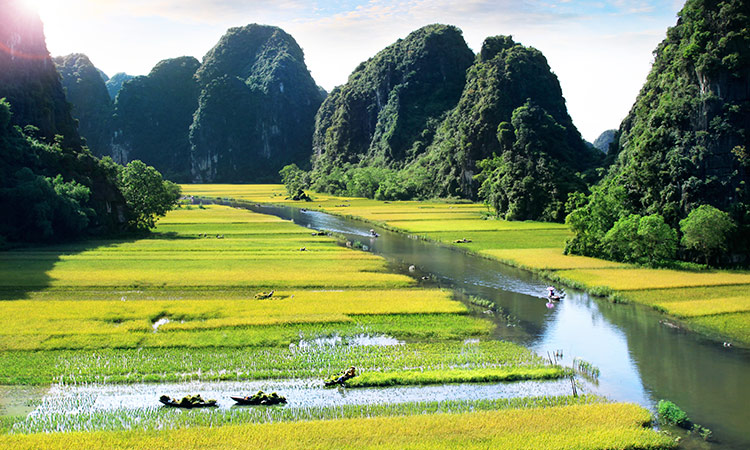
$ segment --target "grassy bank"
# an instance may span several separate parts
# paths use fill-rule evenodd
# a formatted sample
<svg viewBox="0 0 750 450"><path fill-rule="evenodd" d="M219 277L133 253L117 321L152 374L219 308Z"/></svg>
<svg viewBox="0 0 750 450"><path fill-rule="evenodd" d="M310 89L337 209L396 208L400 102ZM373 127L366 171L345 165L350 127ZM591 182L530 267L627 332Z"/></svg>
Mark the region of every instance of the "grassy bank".
<svg viewBox="0 0 750 450"><path fill-rule="evenodd" d="M283 185L186 185L182 188L188 194L213 198L230 198L252 202L277 203L322 210L335 214L363 219L392 229L461 248L510 265L545 274L556 281L604 295L614 294L616 298L645 304L678 318L694 330L719 339L750 347L750 304L743 293L750 290L750 271L686 271L649 269L593 258L561 254L570 233L565 225L534 222L511 222L487 219L487 207L479 204L435 202L384 202L366 199L337 197L324 194L313 194L314 202L294 202L286 200ZM471 242L455 243L464 239Z"/></svg>

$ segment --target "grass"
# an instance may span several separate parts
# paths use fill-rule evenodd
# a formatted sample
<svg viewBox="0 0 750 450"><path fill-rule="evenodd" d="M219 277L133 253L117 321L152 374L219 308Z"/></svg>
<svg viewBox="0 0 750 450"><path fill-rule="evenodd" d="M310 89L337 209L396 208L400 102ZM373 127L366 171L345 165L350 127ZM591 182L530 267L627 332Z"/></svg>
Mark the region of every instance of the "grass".
<svg viewBox="0 0 750 450"><path fill-rule="evenodd" d="M587 404L537 409L518 409L457 413L357 418L274 423L268 424L248 424L160 431L153 430L107 431L84 433L11 435L4 438L3 446L10 449L17 448L146 448L150 449L197 448L235 449L248 447L259 448L381 448L386 449L419 448L430 449L445 448L482 449L489 448L550 450L575 448L581 450L611 448L646 449L673 448L677 445L670 439L644 426L650 419L649 412L635 405L621 404Z"/></svg>
<svg viewBox="0 0 750 450"><path fill-rule="evenodd" d="M458 247L518 267L547 274L557 282L586 289L599 295L615 294L619 298L650 305L664 312L683 318L691 318L688 322L712 335L719 335L750 346L750 334L739 333L750 325L736 322L745 320L746 304L735 291L750 288L750 273L721 271L708 272L647 269L594 258L563 255L562 250L571 234L564 225L532 222L510 222L499 220L485 220L486 205L435 201L413 201L383 202L367 199L349 198L313 193L313 203L288 201L282 185L184 185L183 190L192 194L210 197L231 198L253 202L280 203L292 206L317 209L336 214L368 220L386 227ZM455 244L454 240L471 239L470 243ZM706 294L700 289L724 293L720 295ZM712 317L720 314L726 316L722 319ZM725 293L727 287L736 293ZM680 306L668 304L680 302Z"/></svg>
<svg viewBox="0 0 750 450"><path fill-rule="evenodd" d="M443 370L409 370L393 372L365 372L347 381L345 386L354 388L361 387L376 387L414 385L427 385L451 383L470 383L503 382L525 380L539 380L559 378L565 373L558 367L538 367L534 368L522 367L516 368L488 368L472 370L455 369Z"/></svg>
<svg viewBox="0 0 750 450"><path fill-rule="evenodd" d="M192 427L234 425L245 423L268 423L392 416L405 416L418 414L455 413L516 409L542 408L599 403L604 401L596 396L543 396L505 399L464 400L352 405L344 405L332 407L306 407L292 408L286 407L264 408L245 407L241 408L184 411L158 407L152 407L133 410L121 410L114 412L81 412L77 414L43 414L22 418L9 418L0 424L6 430L17 434L81 431L110 431L183 429Z"/></svg>
<svg viewBox="0 0 750 450"><path fill-rule="evenodd" d="M693 287L746 284L750 283L750 273L744 272L715 271L697 272L691 272L662 269L605 269L595 270L579 269L581 270L560 271L558 276L592 287L605 286L615 290L625 291L630 290L657 289L683 287Z"/></svg>
<svg viewBox="0 0 750 450"><path fill-rule="evenodd" d="M316 339L322 335L337 336L343 338L361 336L364 332L380 336L379 330L386 329L380 317L374 315L369 323L354 326L338 325L298 328L288 328L282 337L294 344L259 346L219 347L184 346L179 347L124 349L109 348L84 350L24 351L0 351L0 385L22 384L37 385L55 382L76 383L130 383L168 381L186 381L243 380L281 378L326 378L351 365L366 371L378 370L393 371L418 367L428 370L506 368L545 368L544 361L527 349L508 342L487 341L471 344L449 340L425 343L436 339L426 337L423 341L389 346L336 345L300 346L300 341ZM440 330L441 322L429 319L443 316L427 316L422 320L415 318L411 322L401 321L416 329L429 329ZM261 330L260 336L273 344L274 336L267 330ZM456 330L462 336L470 335L471 329ZM482 327L486 322L475 322ZM481 327L474 332L485 332Z"/></svg>

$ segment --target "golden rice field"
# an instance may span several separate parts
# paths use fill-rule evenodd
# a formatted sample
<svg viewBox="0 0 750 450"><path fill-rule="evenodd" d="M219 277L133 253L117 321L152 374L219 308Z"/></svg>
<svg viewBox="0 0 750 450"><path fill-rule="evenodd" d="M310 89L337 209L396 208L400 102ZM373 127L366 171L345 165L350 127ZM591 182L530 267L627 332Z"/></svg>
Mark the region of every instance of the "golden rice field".
<svg viewBox="0 0 750 450"><path fill-rule="evenodd" d="M10 449L29 449L33 448L60 449L82 448L91 449L129 448L138 449L228 449L251 448L298 449L484 449L488 448L549 450L642 449L669 449L677 446L673 440L644 426L651 418L647 411L634 405L620 404L588 404L540 409L518 409L450 414L420 414L408 416L379 417L220 426L160 431L120 431L55 434L5 435L0 447Z"/></svg>
<svg viewBox="0 0 750 450"><path fill-rule="evenodd" d="M56 380L111 382L268 379L288 377L327 377L354 363L373 384L420 384L556 378L565 374L528 350L514 344L489 341L495 327L491 321L469 315L465 306L443 290L420 288L412 278L388 273L384 259L340 245L330 236L312 236L311 231L276 218L223 206L184 207L166 215L152 236L112 241L100 240L14 250L0 255L0 377L4 382L38 384ZM671 448L672 441L644 425L651 419L647 410L628 404L573 404L561 407L498 410L481 412L420 414L418 408L402 417L369 417L256 424L219 423L209 427L196 427L189 417L179 430L96 431L96 426L79 425L91 432L25 432L0 436L0 448L339 448L538 448L542 449ZM399 345L378 347L340 345L309 350L304 344L320 338L354 338L358 336L382 336L403 341ZM487 235L506 232L521 233L515 226L497 229L475 231ZM461 204L460 215L481 214L481 207ZM430 213L441 214L454 210L451 204L436 204ZM208 187L202 195L229 196L229 191ZM261 188L266 199L280 199L275 188ZM0 429L11 430L14 418L0 420ZM421 204L413 201L407 214L417 214ZM344 200L330 198L333 208ZM525 224L529 231L541 229L532 224ZM466 338L479 339L479 343L465 343Z"/></svg>
<svg viewBox="0 0 750 450"><path fill-rule="evenodd" d="M212 198L228 198L263 203L283 203L362 219L448 245L453 245L514 266L534 271L553 273L555 280L579 287L617 293L622 298L656 307L660 310L683 319L700 331L750 346L750 333L745 332L750 326L746 312L750 312L750 308L737 292L750 290L750 273L723 271L687 271L646 269L594 258L563 255L564 242L572 235L563 224L487 220L488 209L485 205L436 201L418 201L386 202L313 193L313 202L294 202L285 199L286 193L282 185L184 185L185 193ZM726 288L736 292L705 296L703 290L721 292ZM472 241L465 243L454 243L464 239Z"/></svg>

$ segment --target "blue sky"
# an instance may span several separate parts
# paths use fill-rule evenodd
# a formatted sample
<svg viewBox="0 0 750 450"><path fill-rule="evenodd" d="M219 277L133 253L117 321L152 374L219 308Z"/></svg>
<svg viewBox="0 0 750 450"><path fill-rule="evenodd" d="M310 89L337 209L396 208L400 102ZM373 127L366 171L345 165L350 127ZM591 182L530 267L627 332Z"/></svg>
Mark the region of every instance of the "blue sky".
<svg viewBox="0 0 750 450"><path fill-rule="evenodd" d="M470 48L478 52L485 37L499 34L512 35L516 41L541 50L558 76L573 120L585 138L592 140L605 129L617 127L628 112L650 68L653 50L664 37L667 28L676 22L676 14L684 2L680 0L525 0L466 0L459 2L443 0L300 1L296 0L68 0L25 0L37 5L45 23L48 47L54 56L77 52L86 53L96 65L110 75L122 71L132 74L146 74L159 60L186 55L202 58L229 27L257 23L279 26L292 35L305 51L306 61L316 82L328 90L342 83L359 63L413 30L431 23L447 23L460 27Z"/></svg>

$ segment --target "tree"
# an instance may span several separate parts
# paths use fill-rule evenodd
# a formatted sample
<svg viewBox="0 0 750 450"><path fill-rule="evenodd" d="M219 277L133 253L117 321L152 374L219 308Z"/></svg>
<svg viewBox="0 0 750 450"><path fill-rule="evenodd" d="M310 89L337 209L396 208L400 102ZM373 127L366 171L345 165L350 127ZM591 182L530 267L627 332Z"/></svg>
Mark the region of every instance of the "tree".
<svg viewBox="0 0 750 450"><path fill-rule="evenodd" d="M134 160L121 170L119 176L119 187L125 199L131 214L130 225L137 229L146 230L154 227L158 217L163 216L176 205L181 193L180 187L176 184L162 179L161 174L155 169L139 160Z"/></svg>
<svg viewBox="0 0 750 450"><path fill-rule="evenodd" d="M646 216L632 214L618 220L614 225L605 235L602 241L605 250L610 258L619 261L641 263L656 265L675 258L677 244L677 232L665 223L663 217L657 214Z"/></svg>
<svg viewBox="0 0 750 450"><path fill-rule="evenodd" d="M728 214L710 205L702 205L690 212L686 218L680 221L680 228L683 235L681 242L686 248L698 251L704 256L707 265L710 257L720 251L726 251L727 247L728 237L735 227L734 223Z"/></svg>

